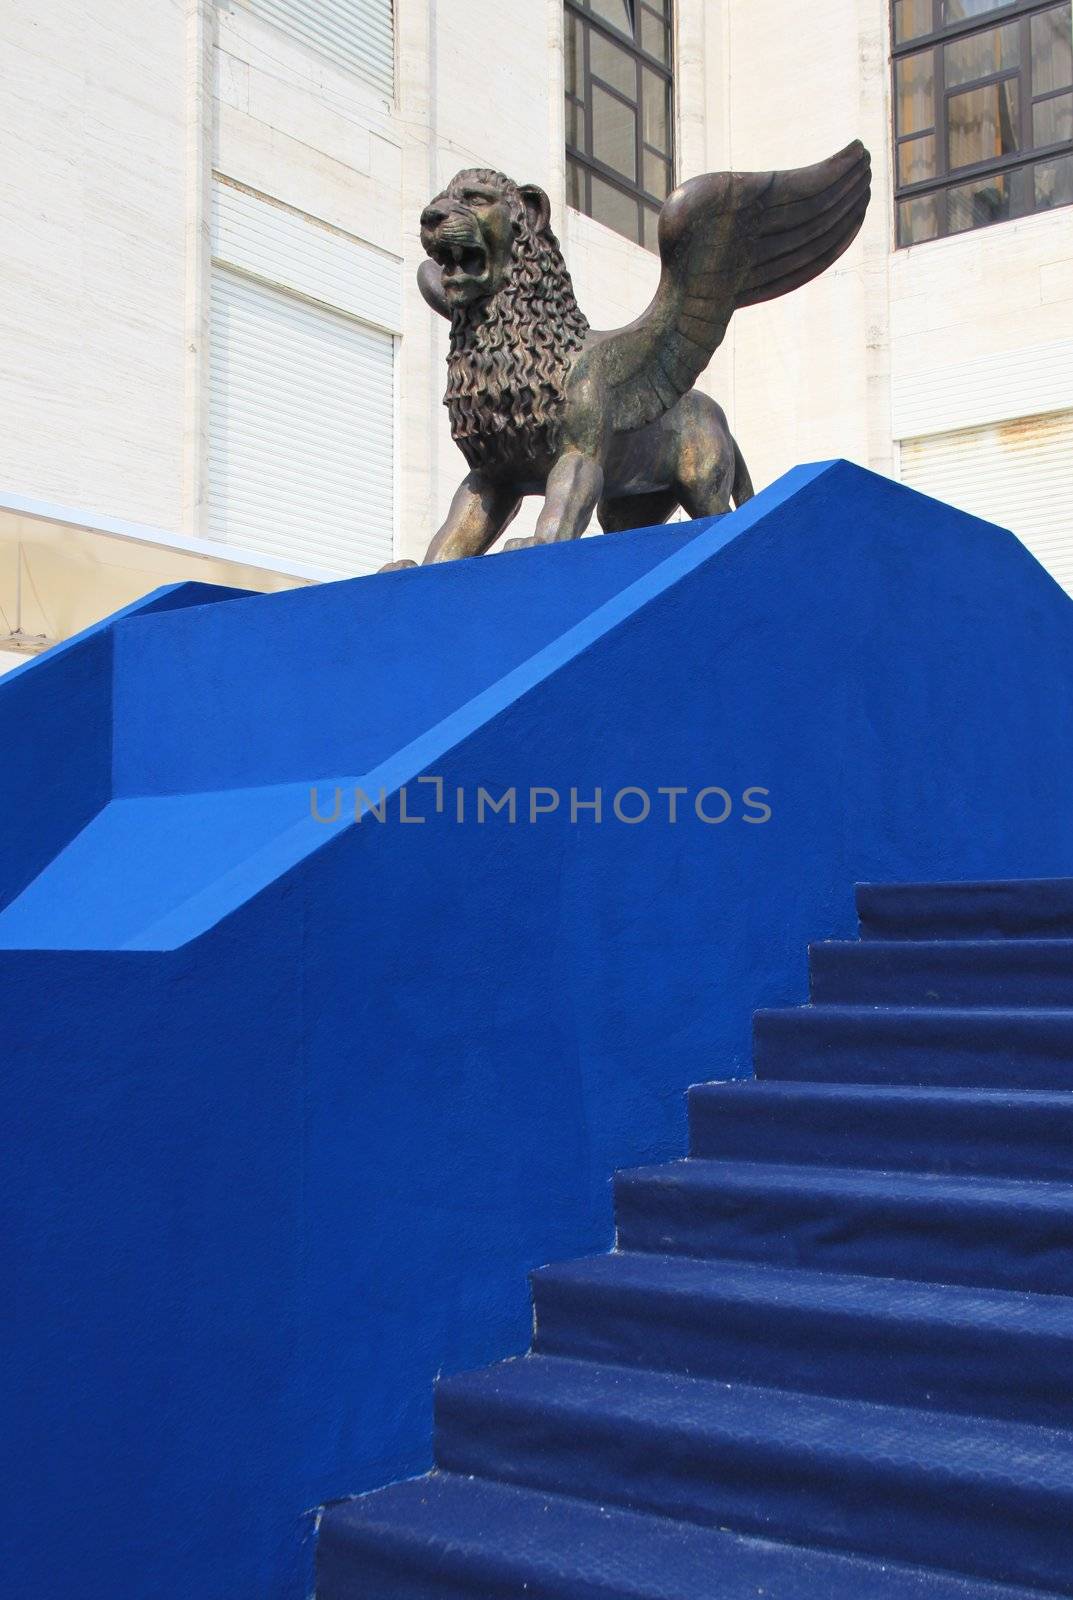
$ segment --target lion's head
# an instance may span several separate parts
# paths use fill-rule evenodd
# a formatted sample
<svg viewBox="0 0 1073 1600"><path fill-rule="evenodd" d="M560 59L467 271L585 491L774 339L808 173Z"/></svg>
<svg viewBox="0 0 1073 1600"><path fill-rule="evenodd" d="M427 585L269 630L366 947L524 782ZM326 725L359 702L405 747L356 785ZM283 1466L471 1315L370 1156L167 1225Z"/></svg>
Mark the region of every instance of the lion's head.
<svg viewBox="0 0 1073 1600"><path fill-rule="evenodd" d="M421 215L421 239L427 254L440 266L443 291L452 316L446 397L453 435L471 466L536 464L555 454L566 381L589 326L574 297L571 280L550 223L548 196L536 186L521 186L490 168L461 171Z"/></svg>

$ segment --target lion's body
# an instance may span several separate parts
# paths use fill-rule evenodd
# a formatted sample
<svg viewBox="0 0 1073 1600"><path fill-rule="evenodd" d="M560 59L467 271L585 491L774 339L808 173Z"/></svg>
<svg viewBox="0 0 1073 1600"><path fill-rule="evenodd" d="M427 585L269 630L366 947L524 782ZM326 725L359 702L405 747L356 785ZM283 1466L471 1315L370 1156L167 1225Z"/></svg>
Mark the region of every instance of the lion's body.
<svg viewBox="0 0 1073 1600"><path fill-rule="evenodd" d="M471 469L425 559L435 561L482 553L499 537L526 495L544 495L543 523L554 522L552 538L573 538L583 532L595 508L605 532L664 522L681 505L693 516L723 513L752 494L748 476L719 406L692 390L650 425L624 433L609 432L585 454L591 470L582 504L574 507L560 468L565 456L577 455L577 440L593 410L592 384L585 379L586 359L609 336L592 331L576 300L569 272L550 226L533 226L519 190L500 174L484 170L458 176L445 198L445 215L456 220L456 258L465 244L489 262L496 246L491 227L482 226L479 237L460 203L466 182L481 185L509 210L510 234L503 242L493 292L439 306L451 318L446 402L453 436Z"/></svg>
<svg viewBox="0 0 1073 1600"><path fill-rule="evenodd" d="M856 236L868 202L870 172L867 152L856 143L824 163L790 173L705 175L678 188L662 209L659 228L662 268L659 288L647 312L623 330L596 334L577 305L571 280L550 223L548 196L489 169L462 171L422 214L422 240L428 257L418 276L426 300L451 322L447 394L452 434L471 469L425 557L426 562L481 554L495 542L528 494L545 496L533 542L574 539L584 532L595 509L607 532L664 521L680 505L693 517L722 514L753 494L748 472L719 405L694 388L736 308L785 293L824 270Z"/></svg>
<svg viewBox="0 0 1073 1600"><path fill-rule="evenodd" d="M560 286L565 278L574 313L540 321L541 297L534 297L530 323L512 316L518 301L504 292L482 305L488 314L476 317L456 313L452 323L446 398L454 438L471 468L494 482L511 484L518 496L543 494L562 452L564 436L573 433L570 379L583 353L603 336L589 333L582 314L576 309L562 257L558 256ZM752 487L721 407L694 389L655 422L629 433L609 435L603 455L603 487L597 515L606 532L664 522L680 505L692 516L721 514L751 497ZM551 337L536 343L534 327L551 328Z"/></svg>

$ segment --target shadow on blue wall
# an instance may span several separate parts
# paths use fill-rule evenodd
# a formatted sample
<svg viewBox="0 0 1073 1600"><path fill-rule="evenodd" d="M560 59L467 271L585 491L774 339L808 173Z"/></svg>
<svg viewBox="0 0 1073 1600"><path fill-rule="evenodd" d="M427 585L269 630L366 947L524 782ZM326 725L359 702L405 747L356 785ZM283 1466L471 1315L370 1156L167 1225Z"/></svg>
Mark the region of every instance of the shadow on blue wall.
<svg viewBox="0 0 1073 1600"><path fill-rule="evenodd" d="M843 463L798 470L730 519L115 623L115 779L94 823L59 851L0 917L0 1021L9 1081L4 1182L18 1257L19 1482L7 1505L19 1538L6 1563L12 1592L97 1600L122 1592L171 1600L294 1600L303 1593L316 1505L428 1466L432 1377L526 1348L528 1267L611 1245L611 1170L683 1151L685 1086L748 1072L751 1010L804 998L806 940L850 931L853 880L1064 874L1073 860L1072 605L1013 537ZM356 783L388 795L387 820L346 821ZM615 818L611 798L625 787L645 790L652 814L634 825ZM519 820L473 810L480 788L518 792ZM726 822L701 821L693 798L716 786L732 797ZM310 783L326 807L343 790L339 824L310 819ZM559 808L527 820L532 786L560 793ZM747 822L743 793L767 789L770 821ZM569 810L602 789L605 815ZM661 789L685 789L673 825ZM400 787L424 823L399 821Z"/></svg>

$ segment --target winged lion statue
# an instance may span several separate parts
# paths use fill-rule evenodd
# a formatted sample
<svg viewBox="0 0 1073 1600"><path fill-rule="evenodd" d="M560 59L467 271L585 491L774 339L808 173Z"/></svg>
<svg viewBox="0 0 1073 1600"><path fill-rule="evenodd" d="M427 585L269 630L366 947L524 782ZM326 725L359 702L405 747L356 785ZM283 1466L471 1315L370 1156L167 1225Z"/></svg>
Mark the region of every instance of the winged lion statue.
<svg viewBox="0 0 1073 1600"><path fill-rule="evenodd" d="M605 532L662 523L679 505L692 517L720 514L752 497L746 465L718 404L693 387L720 345L735 310L783 295L815 278L843 254L862 225L870 195L870 157L858 141L826 161L796 170L770 173L714 173L690 179L674 191L661 210L658 229L661 273L654 299L637 321L612 332L594 331L578 306L543 191L486 168L461 171L421 214L421 240L427 256L417 275L424 298L451 323L446 396L452 433L470 468L423 560L429 563L482 554L498 539L527 495L544 495L533 539L509 541L508 547L578 538L595 511Z"/></svg>

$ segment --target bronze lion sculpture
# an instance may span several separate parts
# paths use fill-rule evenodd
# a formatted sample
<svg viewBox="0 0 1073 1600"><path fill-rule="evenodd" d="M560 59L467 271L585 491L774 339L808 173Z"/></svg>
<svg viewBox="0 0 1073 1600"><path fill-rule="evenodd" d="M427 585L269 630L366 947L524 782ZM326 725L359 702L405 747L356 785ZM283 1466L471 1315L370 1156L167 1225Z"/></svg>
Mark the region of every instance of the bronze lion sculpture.
<svg viewBox="0 0 1073 1600"><path fill-rule="evenodd" d="M820 274L846 250L862 224L870 196L870 155L858 141L827 161L794 171L760 174L717 173L694 178L673 191L659 218L661 277L651 305L635 322L614 332L594 332L577 304L543 190L485 168L461 171L421 215L421 240L428 257L418 273L423 296L451 324L446 395L452 433L470 468L424 558L427 563L483 554L515 516L524 495L545 496L532 540L511 540L508 547L578 538L595 510L605 532L661 523L680 506L692 517L722 514L753 495L747 468L718 404L692 387L722 341L734 310L785 294Z"/></svg>

